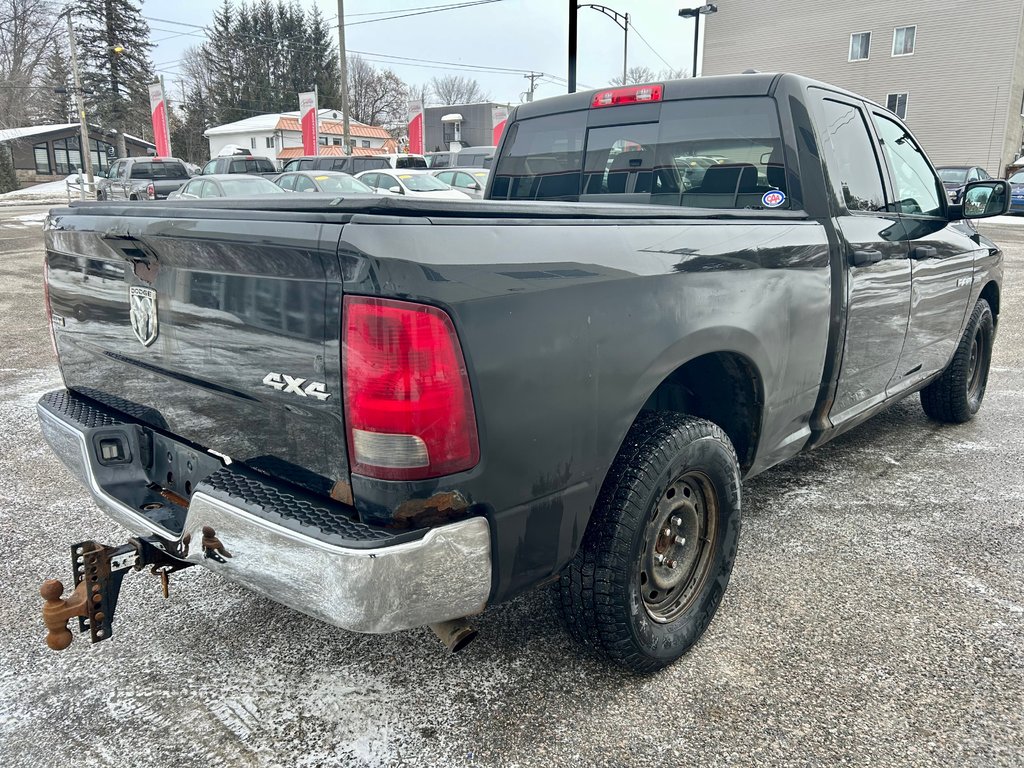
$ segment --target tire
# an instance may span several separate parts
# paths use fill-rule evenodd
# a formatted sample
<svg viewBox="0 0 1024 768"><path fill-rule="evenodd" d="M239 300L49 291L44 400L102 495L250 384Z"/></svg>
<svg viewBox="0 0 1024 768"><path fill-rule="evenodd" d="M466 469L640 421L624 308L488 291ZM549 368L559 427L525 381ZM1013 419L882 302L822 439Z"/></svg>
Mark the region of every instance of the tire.
<svg viewBox="0 0 1024 768"><path fill-rule="evenodd" d="M988 302L980 298L975 305L964 333L950 362L940 377L920 392L922 408L931 419L946 423L964 423L973 418L980 408L986 391L994 336L994 321Z"/></svg>
<svg viewBox="0 0 1024 768"><path fill-rule="evenodd" d="M741 507L740 472L735 452L724 432L710 421L675 413L643 413L631 429L605 481L579 551L562 573L555 588L557 601L571 635L606 658L637 673L653 673L679 658L700 638L718 608L730 576L737 549Z"/></svg>

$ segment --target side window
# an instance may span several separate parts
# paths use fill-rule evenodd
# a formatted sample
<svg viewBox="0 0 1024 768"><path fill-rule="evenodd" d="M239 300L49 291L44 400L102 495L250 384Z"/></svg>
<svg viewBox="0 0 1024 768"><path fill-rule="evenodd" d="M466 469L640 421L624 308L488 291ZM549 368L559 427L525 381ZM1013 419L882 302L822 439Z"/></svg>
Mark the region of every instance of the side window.
<svg viewBox="0 0 1024 768"><path fill-rule="evenodd" d="M983 169L978 169L979 176L979 180L988 180L992 177Z"/></svg>
<svg viewBox="0 0 1024 768"><path fill-rule="evenodd" d="M873 112L873 119L884 151L892 172L892 180L896 196L895 208L899 213L940 216L944 213L943 200L945 196L942 186L916 142L906 129L883 115Z"/></svg>
<svg viewBox="0 0 1024 768"><path fill-rule="evenodd" d="M837 194L851 212L885 210L885 199L881 172L863 112L858 107L829 99L821 99L823 116L822 127L823 137L830 147L828 165L833 185Z"/></svg>
<svg viewBox="0 0 1024 768"><path fill-rule="evenodd" d="M437 178L441 181L446 184L453 185L453 172L447 171L437 175Z"/></svg>
<svg viewBox="0 0 1024 768"><path fill-rule="evenodd" d="M462 188L472 188L475 183L473 178L468 173L457 173L455 179L455 186Z"/></svg>
<svg viewBox="0 0 1024 768"><path fill-rule="evenodd" d="M295 192L315 192L316 188L313 182L307 176L297 176L295 179Z"/></svg>
<svg viewBox="0 0 1024 768"><path fill-rule="evenodd" d="M281 188L290 191L294 189L295 184L296 176L292 175L285 175L279 180L278 184Z"/></svg>
<svg viewBox="0 0 1024 768"><path fill-rule="evenodd" d="M221 196L220 191L217 184L208 180L204 185L200 193L200 198L215 198Z"/></svg>
<svg viewBox="0 0 1024 768"><path fill-rule="evenodd" d="M369 173L359 179L372 188L378 188L378 174Z"/></svg>
<svg viewBox="0 0 1024 768"><path fill-rule="evenodd" d="M977 181L980 179L979 174L977 168L971 168L968 173L966 181L969 182Z"/></svg>
<svg viewBox="0 0 1024 768"><path fill-rule="evenodd" d="M202 175L214 174L216 165L216 160L210 160L204 167L202 171Z"/></svg>
<svg viewBox="0 0 1024 768"><path fill-rule="evenodd" d="M342 158L338 159L334 159L330 167L330 170L341 171L346 171L348 162L346 158Z"/></svg>
<svg viewBox="0 0 1024 768"><path fill-rule="evenodd" d="M297 170L308 170L312 169L314 165L314 161L310 159L307 159L299 161Z"/></svg>

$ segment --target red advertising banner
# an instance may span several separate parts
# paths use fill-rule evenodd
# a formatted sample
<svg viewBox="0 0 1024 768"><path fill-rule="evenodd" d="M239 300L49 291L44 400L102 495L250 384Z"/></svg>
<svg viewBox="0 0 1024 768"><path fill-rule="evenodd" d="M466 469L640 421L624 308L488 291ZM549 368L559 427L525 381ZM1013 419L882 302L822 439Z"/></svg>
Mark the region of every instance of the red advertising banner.
<svg viewBox="0 0 1024 768"><path fill-rule="evenodd" d="M491 111L492 121L492 143L498 146L509 115L509 110L507 106L494 106Z"/></svg>
<svg viewBox="0 0 1024 768"><path fill-rule="evenodd" d="M408 107L408 123L409 153L416 154L422 154L424 151L424 115L423 102L420 100L414 100L409 102Z"/></svg>
<svg viewBox="0 0 1024 768"><path fill-rule="evenodd" d="M302 133L303 151L304 155L319 155L318 132L318 108L316 92L299 93L300 121Z"/></svg>
<svg viewBox="0 0 1024 768"><path fill-rule="evenodd" d="M156 156L163 157L169 157L171 153L169 134L169 126L162 84L158 82L149 86L149 92L152 121L156 147Z"/></svg>

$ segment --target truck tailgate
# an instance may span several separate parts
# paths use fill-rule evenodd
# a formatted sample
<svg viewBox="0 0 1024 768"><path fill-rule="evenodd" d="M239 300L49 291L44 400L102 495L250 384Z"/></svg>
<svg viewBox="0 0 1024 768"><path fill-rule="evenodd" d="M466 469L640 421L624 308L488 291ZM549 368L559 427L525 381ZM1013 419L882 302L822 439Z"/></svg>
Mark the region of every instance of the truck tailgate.
<svg viewBox="0 0 1024 768"><path fill-rule="evenodd" d="M337 246L341 225L304 222L296 227L267 215L181 211L174 217L149 218L144 210L121 216L112 208L96 210L53 211L46 231L46 260L56 346L67 387L128 414L159 429L321 493L348 482L340 376L341 287L337 272ZM168 486L180 494L188 494L171 480Z"/></svg>

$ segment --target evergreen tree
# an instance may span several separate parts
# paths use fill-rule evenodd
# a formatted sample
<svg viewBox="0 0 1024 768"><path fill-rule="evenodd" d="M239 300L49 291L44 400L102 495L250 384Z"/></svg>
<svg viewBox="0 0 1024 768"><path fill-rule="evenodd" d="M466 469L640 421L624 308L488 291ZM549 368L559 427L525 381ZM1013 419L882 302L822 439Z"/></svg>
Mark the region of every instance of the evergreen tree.
<svg viewBox="0 0 1024 768"><path fill-rule="evenodd" d="M18 189L19 185L17 178L12 156L10 143L0 144L0 194Z"/></svg>
<svg viewBox="0 0 1024 768"><path fill-rule="evenodd" d="M77 31L80 64L83 74L83 89L94 92L86 96L90 119L104 127L140 136L152 135L148 88L155 80L150 54L153 45L149 40L149 28L135 0L78 0L76 9Z"/></svg>
<svg viewBox="0 0 1024 768"><path fill-rule="evenodd" d="M66 42L57 38L47 56L45 80L47 87L40 92L37 110L37 120L41 123L63 124L77 121L73 92L73 80Z"/></svg>

